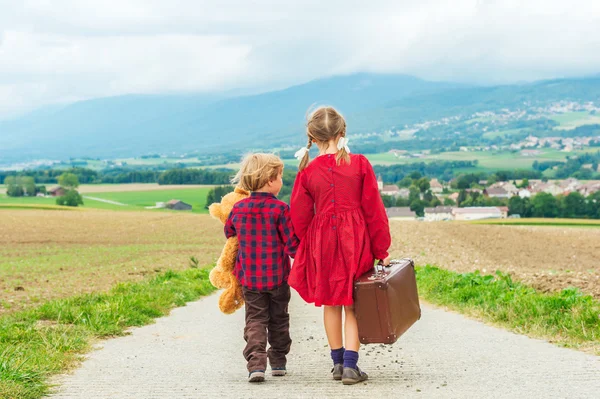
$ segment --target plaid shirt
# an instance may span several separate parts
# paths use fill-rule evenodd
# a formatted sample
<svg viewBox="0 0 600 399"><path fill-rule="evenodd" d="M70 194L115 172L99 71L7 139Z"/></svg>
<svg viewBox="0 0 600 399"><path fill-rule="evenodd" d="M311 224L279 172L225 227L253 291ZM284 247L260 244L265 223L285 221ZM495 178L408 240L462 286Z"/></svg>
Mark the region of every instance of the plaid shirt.
<svg viewBox="0 0 600 399"><path fill-rule="evenodd" d="M273 194L260 192L253 192L250 197L236 203L233 208L225 225L225 234L227 238L238 236L239 248L234 273L242 286L255 291L264 291L276 288L287 281L290 270L290 263L289 256L294 257L299 243L298 239L294 234L290 216L289 206L276 198Z"/></svg>

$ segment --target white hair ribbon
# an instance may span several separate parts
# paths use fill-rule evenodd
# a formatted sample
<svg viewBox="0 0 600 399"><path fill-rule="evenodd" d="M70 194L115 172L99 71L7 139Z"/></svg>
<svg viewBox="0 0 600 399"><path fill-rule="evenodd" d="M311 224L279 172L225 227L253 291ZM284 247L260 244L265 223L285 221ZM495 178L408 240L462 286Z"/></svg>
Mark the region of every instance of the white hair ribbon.
<svg viewBox="0 0 600 399"><path fill-rule="evenodd" d="M349 140L345 137L340 137L337 144L337 149L340 150L345 149L345 151L349 154L350 154L350 150L348 146L348 142Z"/></svg>
<svg viewBox="0 0 600 399"><path fill-rule="evenodd" d="M296 152L294 156L295 156L296 159L301 160L305 155L305 154L309 152L309 151L308 147L302 147L301 149Z"/></svg>

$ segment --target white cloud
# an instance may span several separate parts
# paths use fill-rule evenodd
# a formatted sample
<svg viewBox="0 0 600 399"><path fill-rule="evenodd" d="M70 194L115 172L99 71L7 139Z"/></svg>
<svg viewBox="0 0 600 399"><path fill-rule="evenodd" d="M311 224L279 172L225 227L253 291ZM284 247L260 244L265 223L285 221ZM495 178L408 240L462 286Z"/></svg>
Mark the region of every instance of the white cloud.
<svg viewBox="0 0 600 399"><path fill-rule="evenodd" d="M120 0L0 0L0 116L39 105L93 97L129 93L153 93L171 91L208 91L241 88L269 89L334 74L362 71L408 73L428 79L490 82L505 82L598 73L600 69L600 3L596 0L420 0L328 1L306 0L275 1Z"/></svg>

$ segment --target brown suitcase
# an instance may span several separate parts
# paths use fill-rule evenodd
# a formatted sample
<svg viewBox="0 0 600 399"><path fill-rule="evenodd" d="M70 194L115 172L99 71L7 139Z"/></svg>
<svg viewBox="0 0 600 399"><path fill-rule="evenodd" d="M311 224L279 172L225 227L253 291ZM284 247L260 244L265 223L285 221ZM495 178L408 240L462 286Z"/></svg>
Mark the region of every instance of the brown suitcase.
<svg viewBox="0 0 600 399"><path fill-rule="evenodd" d="M358 324L358 329L360 342L364 344L377 343L392 344L416 322L421 316L416 280L413 261L409 259L402 259L398 260L392 260L389 267L377 266L374 271L361 276L354 284L354 306Z"/></svg>

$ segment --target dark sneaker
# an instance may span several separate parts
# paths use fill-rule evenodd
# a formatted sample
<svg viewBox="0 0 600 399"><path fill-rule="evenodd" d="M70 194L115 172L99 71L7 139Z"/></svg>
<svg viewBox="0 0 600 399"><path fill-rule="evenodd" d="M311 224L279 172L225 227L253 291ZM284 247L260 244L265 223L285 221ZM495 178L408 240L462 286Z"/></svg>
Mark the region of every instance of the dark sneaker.
<svg viewBox="0 0 600 399"><path fill-rule="evenodd" d="M261 370L257 370L249 373L248 380L248 382L255 383L259 382L263 382L265 379L265 372Z"/></svg>
<svg viewBox="0 0 600 399"><path fill-rule="evenodd" d="M272 376L277 377L285 376L287 373L286 368L284 367L274 367L276 368L272 368Z"/></svg>
<svg viewBox="0 0 600 399"><path fill-rule="evenodd" d="M355 369L347 367L343 367L342 382L345 385L352 385L361 382L368 380L368 375L360 370L359 368Z"/></svg>
<svg viewBox="0 0 600 399"><path fill-rule="evenodd" d="M335 364L332 370L334 380L340 380L342 379L343 371L344 369L343 364L339 363L337 364Z"/></svg>

